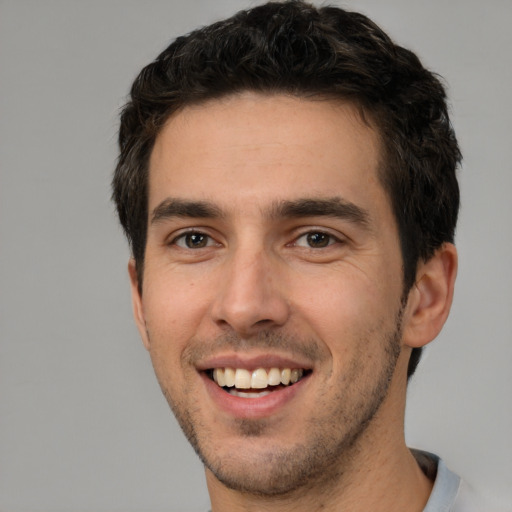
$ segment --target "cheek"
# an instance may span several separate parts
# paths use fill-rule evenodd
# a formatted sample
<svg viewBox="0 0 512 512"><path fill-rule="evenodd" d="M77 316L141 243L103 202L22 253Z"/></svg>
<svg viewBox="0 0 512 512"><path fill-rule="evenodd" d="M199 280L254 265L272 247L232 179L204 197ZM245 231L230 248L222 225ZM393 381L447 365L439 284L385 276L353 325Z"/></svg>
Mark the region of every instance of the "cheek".
<svg viewBox="0 0 512 512"><path fill-rule="evenodd" d="M332 272L328 275L312 275L307 278L303 276L299 286L291 286L292 300L301 311L303 315L318 319L323 326L340 323L349 325L354 323L365 322L367 317L384 314L392 311L396 301L396 287L372 278L358 270L354 271Z"/></svg>
<svg viewBox="0 0 512 512"><path fill-rule="evenodd" d="M171 276L160 275L157 279L147 280L148 285L144 292L143 298L144 312L148 332L150 339L150 351L153 357L178 359L190 339L196 335L207 310L209 301L204 281L191 279L187 279Z"/></svg>
<svg viewBox="0 0 512 512"><path fill-rule="evenodd" d="M382 333L391 331L395 328L400 296L400 287L388 280L384 282L364 276L359 272L341 272L322 279L312 279L309 283L302 279L301 287L293 287L294 305L296 316L306 329L312 329L314 336L325 344L335 360L344 361L355 356L356 352L360 352L362 343L370 351L378 348L382 341Z"/></svg>

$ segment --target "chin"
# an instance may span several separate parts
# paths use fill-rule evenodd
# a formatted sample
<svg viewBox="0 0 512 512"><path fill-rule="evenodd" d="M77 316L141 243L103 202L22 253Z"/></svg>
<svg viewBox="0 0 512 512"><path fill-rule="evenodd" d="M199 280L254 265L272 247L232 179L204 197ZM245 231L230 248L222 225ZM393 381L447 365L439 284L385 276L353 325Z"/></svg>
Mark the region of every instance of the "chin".
<svg viewBox="0 0 512 512"><path fill-rule="evenodd" d="M268 444L265 450L259 453L247 453L243 456L235 454L218 457L208 457L208 460L203 460L208 470L221 484L230 489L239 492L264 497L286 496L305 490L320 480L326 480L326 474L329 480L337 479L340 475L331 471L326 472L325 466L328 461L319 454L323 459L322 461L316 460L316 456L306 453L307 447L300 445L284 451L282 446L278 449L269 449Z"/></svg>

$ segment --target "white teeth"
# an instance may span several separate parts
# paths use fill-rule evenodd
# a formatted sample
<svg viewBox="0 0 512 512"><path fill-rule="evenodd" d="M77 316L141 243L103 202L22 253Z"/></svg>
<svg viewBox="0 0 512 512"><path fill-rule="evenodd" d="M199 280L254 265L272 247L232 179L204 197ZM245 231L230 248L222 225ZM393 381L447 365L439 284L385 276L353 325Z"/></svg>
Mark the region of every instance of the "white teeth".
<svg viewBox="0 0 512 512"><path fill-rule="evenodd" d="M220 386L222 387L226 385L225 380L225 374L223 370L221 369L214 369L213 374L214 381Z"/></svg>
<svg viewBox="0 0 512 512"><path fill-rule="evenodd" d="M267 373L264 369L260 368L252 372L251 383L251 388L258 389L265 389L268 385L268 377Z"/></svg>
<svg viewBox="0 0 512 512"><path fill-rule="evenodd" d="M214 368L212 374L213 380L221 387L235 388L244 390L247 389L264 389L270 386L287 385L296 383L303 377L304 369L296 369L285 368L281 369L274 367L267 370L263 368L259 368L251 372L243 368L235 369L229 368ZM244 397L248 396L248 392L244 392ZM263 396L260 391L256 396Z"/></svg>
<svg viewBox="0 0 512 512"><path fill-rule="evenodd" d="M279 385L281 382L281 373L279 369L277 368L271 368L268 374L268 385L273 386Z"/></svg>
<svg viewBox="0 0 512 512"><path fill-rule="evenodd" d="M224 370L225 386L230 387L236 386L235 385L235 370L231 368L225 368Z"/></svg>
<svg viewBox="0 0 512 512"><path fill-rule="evenodd" d="M270 394L272 392L268 391L258 392L254 392L240 391L234 388L233 388L229 390L229 394L242 398L258 398L266 396Z"/></svg>
<svg viewBox="0 0 512 512"><path fill-rule="evenodd" d="M235 376L235 387L239 389L250 389L251 387L251 375L249 371L245 369L236 369Z"/></svg>

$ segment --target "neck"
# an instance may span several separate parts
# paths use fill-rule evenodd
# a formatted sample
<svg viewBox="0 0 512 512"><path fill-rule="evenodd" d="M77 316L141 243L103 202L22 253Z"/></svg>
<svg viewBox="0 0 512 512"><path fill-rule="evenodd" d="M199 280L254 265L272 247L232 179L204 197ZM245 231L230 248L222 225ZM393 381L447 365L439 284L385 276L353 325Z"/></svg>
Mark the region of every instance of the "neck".
<svg viewBox="0 0 512 512"><path fill-rule="evenodd" d="M403 428L406 389L403 372L397 372L392 381L388 396L368 427L351 449L338 463L328 478L292 492L286 495L274 496L264 496L241 493L227 488L207 470L206 474L213 512L307 512L321 511L384 512L391 510L398 512L422 512L432 489L432 482L425 476L405 443ZM336 478L332 478L332 474L337 474Z"/></svg>

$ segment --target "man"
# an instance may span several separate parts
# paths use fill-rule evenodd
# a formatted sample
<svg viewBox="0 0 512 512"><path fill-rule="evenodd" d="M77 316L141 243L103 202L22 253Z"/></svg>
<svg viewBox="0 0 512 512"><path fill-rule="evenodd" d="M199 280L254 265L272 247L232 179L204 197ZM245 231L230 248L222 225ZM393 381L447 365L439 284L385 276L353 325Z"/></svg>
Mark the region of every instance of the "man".
<svg viewBox="0 0 512 512"><path fill-rule="evenodd" d="M422 348L438 335L450 311L458 260L453 241L460 198L455 172L461 156L448 117L443 86L411 52L394 44L375 24L360 14L297 2L265 4L175 40L136 80L121 119L119 160L112 185L120 219L130 242L133 256L129 264L135 319L163 391L182 428L204 464L213 512L247 510L472 511L464 485L436 456L407 449L403 429L407 381L417 366Z"/></svg>

